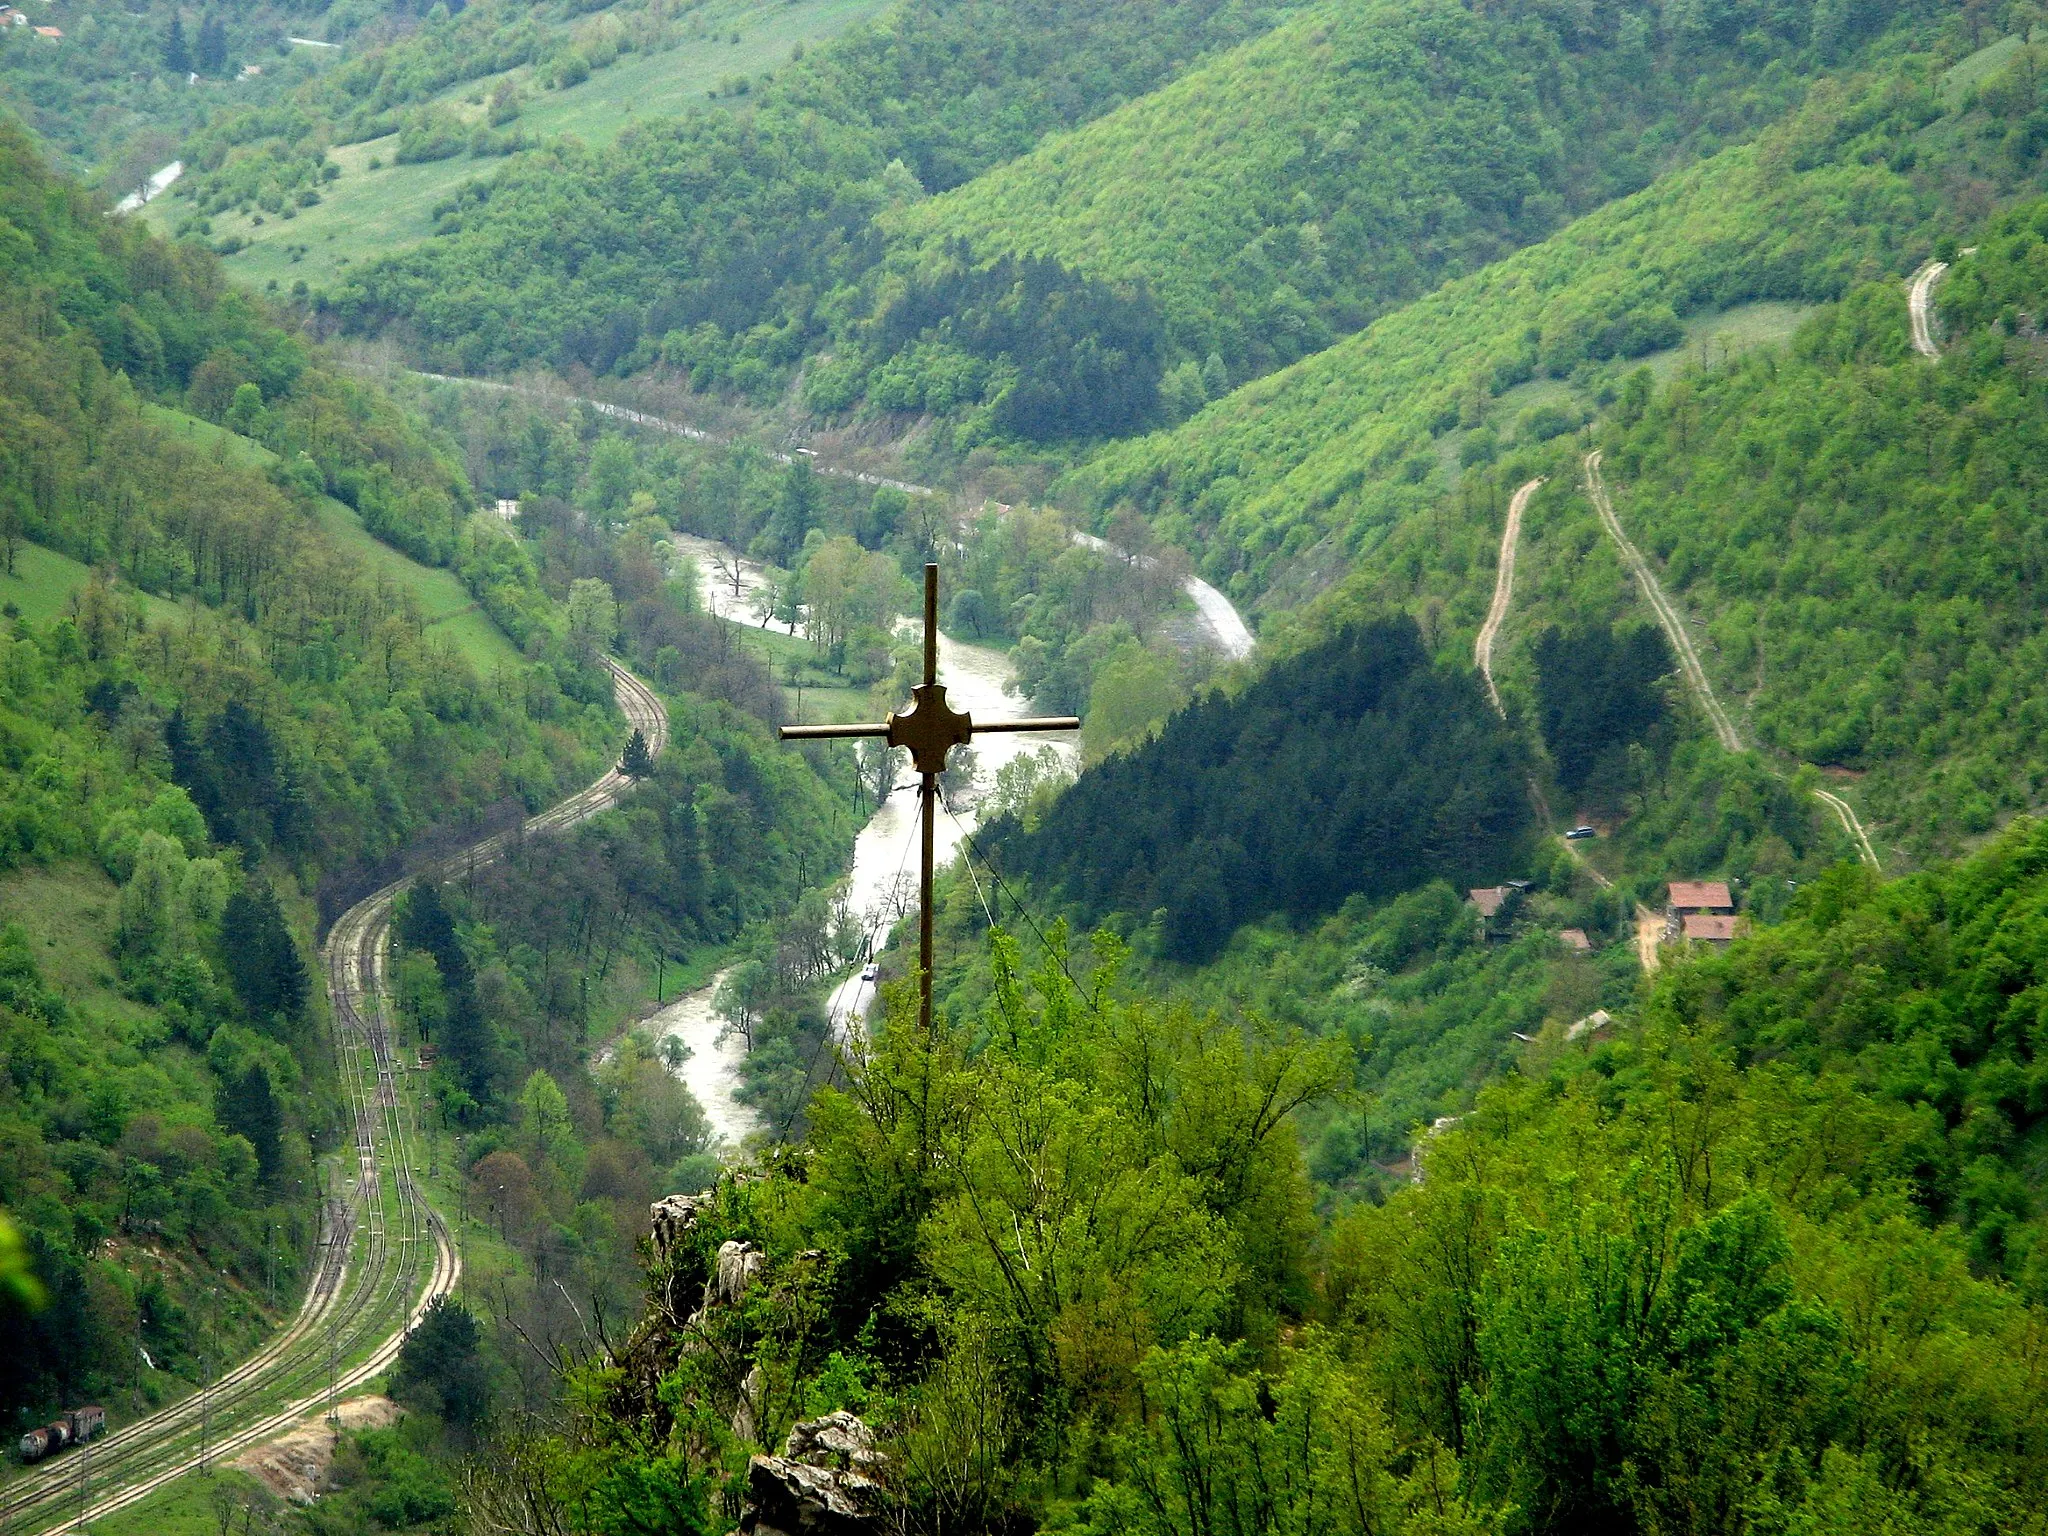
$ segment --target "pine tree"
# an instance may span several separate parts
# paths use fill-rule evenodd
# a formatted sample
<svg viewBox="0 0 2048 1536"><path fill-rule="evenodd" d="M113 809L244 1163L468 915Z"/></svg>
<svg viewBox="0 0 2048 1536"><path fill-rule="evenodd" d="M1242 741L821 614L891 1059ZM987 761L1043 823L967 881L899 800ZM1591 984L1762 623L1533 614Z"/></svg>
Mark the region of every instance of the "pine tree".
<svg viewBox="0 0 2048 1536"><path fill-rule="evenodd" d="M446 1010L438 1039L466 1091L479 1103L488 1100L501 1070L501 1051L498 1036L485 1016L477 994L474 969L456 934L454 924L437 887L430 882L420 882L409 893L395 929L401 944L433 954L440 973Z"/></svg>
<svg viewBox="0 0 2048 1536"><path fill-rule="evenodd" d="M265 886L240 889L230 897L221 915L222 948L231 984L253 1021L263 1025L281 1016L292 1021L301 1017L309 992L309 979L274 892Z"/></svg>
<svg viewBox="0 0 2048 1536"><path fill-rule="evenodd" d="M480 1330L472 1314L452 1298L443 1296L430 1303L405 1341L390 1381L393 1397L423 1408L462 1429L475 1425L489 1409L490 1381L480 1350Z"/></svg>
<svg viewBox="0 0 2048 1536"><path fill-rule="evenodd" d="M164 63L167 70L176 75L186 75L191 72L192 62L180 16L174 9L164 48Z"/></svg>
<svg viewBox="0 0 2048 1536"><path fill-rule="evenodd" d="M224 23L217 16L208 16L201 21L197 41L198 72L212 76L225 75L228 67L228 47Z"/></svg>
<svg viewBox="0 0 2048 1536"><path fill-rule="evenodd" d="M654 762L644 735L637 727L632 733L619 765L619 771L636 780L650 776L654 770Z"/></svg>
<svg viewBox="0 0 2048 1536"><path fill-rule="evenodd" d="M226 1091L219 1116L227 1128L245 1137L256 1151L260 1176L266 1184L273 1182L281 1170L283 1117L266 1070L259 1065L250 1067Z"/></svg>

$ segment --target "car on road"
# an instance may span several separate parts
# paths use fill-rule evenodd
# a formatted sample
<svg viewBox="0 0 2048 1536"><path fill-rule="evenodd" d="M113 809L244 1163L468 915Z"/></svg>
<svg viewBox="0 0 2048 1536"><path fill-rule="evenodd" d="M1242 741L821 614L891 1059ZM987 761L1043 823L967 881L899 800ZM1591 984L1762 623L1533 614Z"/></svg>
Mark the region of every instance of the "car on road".
<svg viewBox="0 0 2048 1536"><path fill-rule="evenodd" d="M879 967L877 963L871 962L863 968L860 974L860 979L864 982L874 982L879 976Z"/></svg>
<svg viewBox="0 0 2048 1536"><path fill-rule="evenodd" d="M1583 824L1575 827L1565 834L1566 840L1583 840L1597 837L1597 831L1593 826Z"/></svg>

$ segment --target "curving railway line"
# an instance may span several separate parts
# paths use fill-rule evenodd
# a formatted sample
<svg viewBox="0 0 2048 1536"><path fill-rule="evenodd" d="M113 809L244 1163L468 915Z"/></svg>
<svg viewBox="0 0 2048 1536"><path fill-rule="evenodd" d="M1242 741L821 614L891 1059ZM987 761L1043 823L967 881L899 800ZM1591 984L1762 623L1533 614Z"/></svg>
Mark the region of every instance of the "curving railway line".
<svg viewBox="0 0 2048 1536"><path fill-rule="evenodd" d="M387 1369L422 1307L453 1289L462 1267L454 1236L417 1185L416 1126L410 1118L382 1000L386 938L394 900L409 882L403 879L373 893L344 913L331 930L323 954L334 1023L337 1060L349 1102L356 1152L355 1177L322 1211L321 1257L298 1313L281 1333L202 1392L23 1474L0 1491L0 1530L54 1535L133 1504L186 1473L270 1438ZM427 872L447 880L500 856L518 837L571 827L617 803L633 782L614 766L593 784L516 828L480 842ZM667 713L652 689L606 657L620 707L657 755L667 741Z"/></svg>

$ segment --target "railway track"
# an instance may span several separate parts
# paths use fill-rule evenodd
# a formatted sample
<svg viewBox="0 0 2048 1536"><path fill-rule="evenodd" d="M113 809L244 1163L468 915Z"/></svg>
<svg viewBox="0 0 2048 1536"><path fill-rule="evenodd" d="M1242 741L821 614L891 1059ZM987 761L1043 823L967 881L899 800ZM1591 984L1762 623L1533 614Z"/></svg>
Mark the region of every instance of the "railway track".
<svg viewBox="0 0 2048 1536"><path fill-rule="evenodd" d="M272 1437L387 1369L421 1309L456 1286L461 1262L452 1232L416 1184L416 1139L384 1008L384 960L392 907L411 877L379 889L341 915L323 950L340 1073L350 1106L357 1167L346 1196L328 1200L322 1212L322 1252L303 1303L286 1329L202 1392L26 1473L0 1491L0 1529L53 1536L131 1505L191 1471ZM614 766L590 786L514 829L483 841L421 873L445 881L494 860L525 835L566 829L618 803L633 782ZM657 755L667 742L667 715L656 694L627 669L605 657L621 709Z"/></svg>

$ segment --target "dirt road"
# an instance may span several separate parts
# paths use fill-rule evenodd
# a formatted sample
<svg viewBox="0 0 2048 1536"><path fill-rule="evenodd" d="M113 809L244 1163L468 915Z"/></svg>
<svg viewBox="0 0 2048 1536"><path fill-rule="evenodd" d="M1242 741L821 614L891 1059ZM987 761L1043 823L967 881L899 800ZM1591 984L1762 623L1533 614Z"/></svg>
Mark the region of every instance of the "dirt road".
<svg viewBox="0 0 2048 1536"><path fill-rule="evenodd" d="M1475 661L1484 679L1489 698L1498 713L1505 715L1492 672L1492 652L1494 644L1511 602L1520 527L1524 512L1535 491L1544 483L1539 477L1517 488L1509 504L1497 568L1496 584L1490 607L1475 644Z"/></svg>
<svg viewBox="0 0 2048 1536"><path fill-rule="evenodd" d="M1933 333L1930 300L1932 288L1948 269L1948 262L1930 261L1911 280L1908 293L1911 339L1914 351L1930 359L1940 357L1939 349Z"/></svg>
<svg viewBox="0 0 2048 1536"><path fill-rule="evenodd" d="M1629 566L1678 657L1687 685L1708 717L1722 746L1732 753L1746 750L1708 681L1676 609L1639 552L1627 538L1617 518L1600 472L1601 455L1597 450L1585 456L1586 489L1602 521ZM1823 789L1814 793L1830 808L1858 848L1860 858L1874 870L1882 867L1855 811L1845 800Z"/></svg>
<svg viewBox="0 0 2048 1536"><path fill-rule="evenodd" d="M1728 751L1738 753L1746 749L1712 689L1680 617L1638 550L1628 539L1617 518L1600 471L1602 454L1595 450L1584 459L1588 495L1669 640L1690 690L1707 716L1720 743Z"/></svg>

